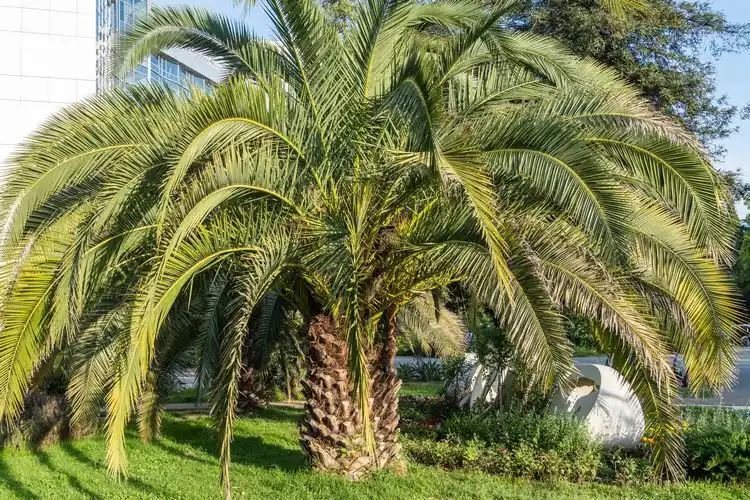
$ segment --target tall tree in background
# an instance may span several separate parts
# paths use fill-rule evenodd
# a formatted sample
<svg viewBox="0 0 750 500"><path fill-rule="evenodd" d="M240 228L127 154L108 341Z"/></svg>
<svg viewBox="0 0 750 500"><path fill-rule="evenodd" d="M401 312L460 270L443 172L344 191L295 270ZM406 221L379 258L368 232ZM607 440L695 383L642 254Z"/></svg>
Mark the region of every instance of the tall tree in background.
<svg viewBox="0 0 750 500"><path fill-rule="evenodd" d="M608 3L597 0L527 0L525 7L514 21L518 28L554 37L579 56L592 58L619 71L625 79L642 91L644 95L657 109L674 118L698 137L714 158L720 158L725 152L720 142L734 132L739 109L717 92L713 60L720 54L747 47L750 43L750 26L730 23L724 14L711 7L707 2L669 0L651 0L642 3L647 9L630 9L626 15L616 15Z"/></svg>
<svg viewBox="0 0 750 500"><path fill-rule="evenodd" d="M747 48L750 44L750 25L730 23L724 14L711 6L707 1L645 0L639 4L621 5L614 8L607 0L528 0L513 21L517 28L554 37L579 56L592 58L615 69L634 86L660 111L672 117L697 136L714 160L722 159L726 151L721 142L737 130L736 122L741 110L717 92L714 60L722 54ZM740 252L734 274L740 289L745 290L745 310L750 309L750 240ZM749 187L738 170L743 165L730 165L731 171L722 171L724 180L730 188L735 202L748 201ZM743 244L745 237L743 233L738 236L738 248Z"/></svg>
<svg viewBox="0 0 750 500"><path fill-rule="evenodd" d="M349 24L355 11L355 1L351 0L320 0L320 3L323 8L327 18L341 31L344 31Z"/></svg>
<svg viewBox="0 0 750 500"><path fill-rule="evenodd" d="M740 231L739 242L739 251L736 263L733 270L734 275L737 285L743 296L746 306L750 303L750 232L745 225ZM747 217L746 222L747 225Z"/></svg>

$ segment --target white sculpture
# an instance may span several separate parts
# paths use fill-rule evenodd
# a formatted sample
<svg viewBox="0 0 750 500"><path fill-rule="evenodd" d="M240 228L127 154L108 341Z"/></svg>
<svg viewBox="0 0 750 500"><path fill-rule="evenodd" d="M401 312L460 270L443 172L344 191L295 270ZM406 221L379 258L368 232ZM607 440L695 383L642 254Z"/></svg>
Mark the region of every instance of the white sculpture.
<svg viewBox="0 0 750 500"><path fill-rule="evenodd" d="M633 447L638 445L643 435L645 424L642 408L629 383L613 368L602 365L582 365L578 367L580 375L573 384L573 389L567 394L560 393L552 402L553 409L569 413L586 422L591 435L601 440L605 446L616 446ZM466 369L455 378L447 387L446 394L454 398L461 407L472 407L480 400L490 404L503 395L503 388L513 377L508 368L498 373L482 366L475 355L470 353L465 356Z"/></svg>
<svg viewBox="0 0 750 500"><path fill-rule="evenodd" d="M643 435L645 424L642 408L629 383L613 368L602 365L580 365L579 369L580 375L569 394L561 394L553 402L553 408L565 411L586 422L591 435L601 440L605 446L615 446L634 447L638 445Z"/></svg>
<svg viewBox="0 0 750 500"><path fill-rule="evenodd" d="M483 401L488 404L494 402L497 397L502 398L502 387L507 383L510 370L506 368L500 372L488 369L478 362L477 356L473 353L466 353L465 358L465 368L454 380L450 382L446 390L446 395L455 399L459 406L473 408L477 402Z"/></svg>

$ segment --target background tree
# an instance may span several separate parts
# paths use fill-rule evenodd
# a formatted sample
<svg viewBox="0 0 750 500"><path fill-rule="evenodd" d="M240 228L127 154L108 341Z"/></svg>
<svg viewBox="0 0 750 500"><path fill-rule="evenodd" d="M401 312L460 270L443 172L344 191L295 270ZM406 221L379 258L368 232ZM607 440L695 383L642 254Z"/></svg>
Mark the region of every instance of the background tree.
<svg viewBox="0 0 750 500"><path fill-rule="evenodd" d="M550 36L558 40L580 57L589 57L617 70L627 81L636 87L655 108L675 119L698 138L714 159L720 159L726 154L722 141L738 130L736 125L740 110L717 91L714 60L722 54L747 48L750 44L750 25L730 23L724 14L706 2L674 0L650 0L614 8L607 0L526 0L512 22L520 29ZM748 187L736 165L731 167L736 170L721 172L737 203L746 200ZM743 276L750 263L743 264L745 251L740 255L735 273L740 289L750 286ZM744 241L744 235L739 235L738 246Z"/></svg>
<svg viewBox="0 0 750 500"><path fill-rule="evenodd" d="M746 311L750 300L750 234L748 231L747 226L743 226L739 233L739 252L736 263L733 270L734 276L738 287L742 294L745 303Z"/></svg>
<svg viewBox="0 0 750 500"><path fill-rule="evenodd" d="M526 4L514 21L520 29L554 37L579 56L592 58L616 70L629 82L639 89L655 108L676 119L699 138L715 158L721 157L725 150L720 142L734 132L739 109L717 93L714 59L723 53L744 48L750 44L750 25L730 23L723 14L705 2L672 0L648 0L646 10L630 10L627 15L614 15L607 3L596 0L526 0Z"/></svg>
<svg viewBox="0 0 750 500"><path fill-rule="evenodd" d="M355 1L349 0L320 0L320 3L324 10L328 19L341 31L345 30L350 22L355 11Z"/></svg>

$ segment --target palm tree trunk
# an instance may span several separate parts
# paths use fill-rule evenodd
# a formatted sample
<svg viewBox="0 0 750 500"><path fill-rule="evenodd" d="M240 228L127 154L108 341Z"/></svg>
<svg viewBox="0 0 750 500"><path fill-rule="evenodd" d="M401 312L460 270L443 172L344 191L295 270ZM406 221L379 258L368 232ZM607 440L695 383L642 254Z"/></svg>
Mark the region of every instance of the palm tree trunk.
<svg viewBox="0 0 750 500"><path fill-rule="evenodd" d="M360 477L374 468L375 462L374 457L365 448L362 436L362 421L359 410L352 400L349 381L348 366L348 350L346 342L337 333L330 317L325 315L318 315L311 322L308 329L309 350L307 359L308 369L302 384L306 399L305 410L305 417L301 425L301 445L312 467L323 471L341 474L352 479Z"/></svg>
<svg viewBox="0 0 750 500"><path fill-rule="evenodd" d="M349 377L347 344L337 332L330 317L323 315L316 316L311 322L308 329L309 350L307 359L308 369L302 384L306 400L305 417L301 426L301 445L312 467L323 471L341 474L354 480L375 469L387 467L400 451L397 439L399 418L398 413L398 392L402 384L393 365L397 349L397 329L395 313L390 313L381 341L377 343L370 364L371 388L371 415L373 432L375 440L375 455L365 446L361 413L352 398Z"/></svg>
<svg viewBox="0 0 750 500"><path fill-rule="evenodd" d="M372 414L376 448L377 467L382 468L386 466L398 455L400 447L397 441L399 417L398 410L398 392L402 384L393 363L397 352L397 331L396 312L392 310L388 313L386 327L382 341L379 347L378 357L371 375L373 390Z"/></svg>

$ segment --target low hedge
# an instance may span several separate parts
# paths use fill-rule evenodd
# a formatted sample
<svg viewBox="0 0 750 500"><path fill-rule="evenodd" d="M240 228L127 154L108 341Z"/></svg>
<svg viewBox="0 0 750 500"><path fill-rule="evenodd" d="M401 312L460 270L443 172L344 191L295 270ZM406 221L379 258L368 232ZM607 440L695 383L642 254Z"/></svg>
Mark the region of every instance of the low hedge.
<svg viewBox="0 0 750 500"><path fill-rule="evenodd" d="M511 450L504 447L473 440L467 442L457 443L446 441L435 442L423 439L407 439L404 440L404 449L411 460L425 465L438 466L449 470L458 469L474 470L494 474L538 480L553 481L584 482L595 480L600 463L600 454L592 449L582 450L573 457L569 454L555 450L541 450L526 442Z"/></svg>
<svg viewBox="0 0 750 500"><path fill-rule="evenodd" d="M537 411L513 411L499 412L491 409L475 412L460 410L438 397L402 398L401 409L403 443L406 456L417 463L451 469L476 470L494 474L540 480L561 480L573 482L597 481L622 485L642 485L657 481L651 461L651 449L645 444L635 449L611 448L606 450L589 437L585 424L567 416ZM683 413L683 425L687 456L686 471L690 479L750 484L750 412L688 408Z"/></svg>
<svg viewBox="0 0 750 500"><path fill-rule="evenodd" d="M601 447L589 437L583 424L568 417L549 413L497 412L493 410L477 413L458 410L437 398L414 398L402 403L404 450L408 457L418 463L452 469L467 469L496 474L542 480L581 482L595 480L600 465Z"/></svg>
<svg viewBox="0 0 750 500"><path fill-rule="evenodd" d="M687 458L687 471L690 478L707 479L715 481L750 484L750 412L727 409L697 408L688 408L683 412Z"/></svg>

